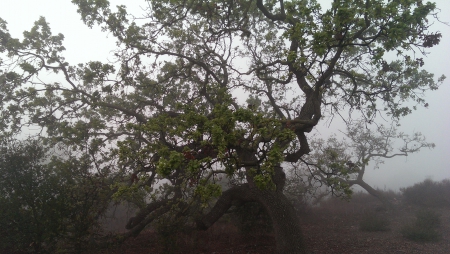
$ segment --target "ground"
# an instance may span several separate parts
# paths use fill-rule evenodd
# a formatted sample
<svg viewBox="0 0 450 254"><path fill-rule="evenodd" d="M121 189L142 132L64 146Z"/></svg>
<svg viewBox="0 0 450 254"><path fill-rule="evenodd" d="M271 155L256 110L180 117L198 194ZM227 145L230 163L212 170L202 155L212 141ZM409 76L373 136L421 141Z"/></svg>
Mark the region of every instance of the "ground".
<svg viewBox="0 0 450 254"><path fill-rule="evenodd" d="M335 199L327 202L318 207L304 209L299 213L309 253L317 254L322 253L407 253L429 253L433 254L446 253L450 250L450 208L436 208L430 209L440 215L441 224L438 230L443 235L439 242L417 243L404 238L401 233L401 229L406 225L415 221L416 212L424 208L394 202L394 209L386 209L375 199L365 194L354 195L352 202L348 202ZM227 222L219 222L207 231L186 235L180 235L166 245L173 253L210 253L218 254L222 253L253 254L258 253L263 254L274 253L275 247L275 241L272 233L257 229L244 233L239 230L235 223ZM138 254L143 253L165 253L162 239L154 231L149 230L135 238L128 239L123 245L101 250L92 250L86 253ZM389 222L388 231L374 232L365 232L360 230L360 221L368 216L387 219Z"/></svg>

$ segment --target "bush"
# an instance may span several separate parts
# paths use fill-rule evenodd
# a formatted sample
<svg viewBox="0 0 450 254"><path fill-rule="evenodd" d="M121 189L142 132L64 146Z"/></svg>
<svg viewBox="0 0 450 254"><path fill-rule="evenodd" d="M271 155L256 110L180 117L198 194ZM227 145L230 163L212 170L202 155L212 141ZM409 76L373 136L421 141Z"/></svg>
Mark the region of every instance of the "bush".
<svg viewBox="0 0 450 254"><path fill-rule="evenodd" d="M98 219L106 208L107 200L107 194L100 191L104 185L101 178L93 176L77 158L62 160L55 157L50 158L48 149L39 141L35 140L17 141L10 140L0 142L0 253L50 253L70 249L79 251L85 247L85 243L91 233L95 232Z"/></svg>
<svg viewBox="0 0 450 254"><path fill-rule="evenodd" d="M410 240L417 242L429 242L440 241L441 235L437 230L440 226L441 222L440 220L440 216L436 213L432 211L424 210L420 210L416 215L416 220L414 224L407 225L403 228L401 232L404 237Z"/></svg>
<svg viewBox="0 0 450 254"><path fill-rule="evenodd" d="M391 229L389 228L390 222L385 218L380 217L380 216L373 213L371 213L364 215L364 216L360 222L360 223L359 227L361 231L373 232L380 231L387 231Z"/></svg>
<svg viewBox="0 0 450 254"><path fill-rule="evenodd" d="M439 228L441 224L440 215L433 211L427 210L421 210L416 213L417 218L416 223L417 225L424 228L431 228L436 229L434 228Z"/></svg>
<svg viewBox="0 0 450 254"><path fill-rule="evenodd" d="M435 229L425 228L412 224L414 225L409 225L405 226L402 230L402 235L406 238L412 241L417 242L435 242L440 240L441 238L441 234Z"/></svg>
<svg viewBox="0 0 450 254"><path fill-rule="evenodd" d="M405 202L414 205L425 207L450 207L450 179L445 179L440 182L436 182L429 179L427 179L422 182L406 188L401 189L403 196Z"/></svg>
<svg viewBox="0 0 450 254"><path fill-rule="evenodd" d="M1 144L0 169L0 208L1 215L0 218L0 250L6 250L16 252L28 252L32 251L37 252L50 251L60 233L60 220L71 212L67 209L61 209L67 201L60 187L62 183L61 178L46 168L43 162L47 159L45 149L39 145L37 141L15 142L5 142Z"/></svg>

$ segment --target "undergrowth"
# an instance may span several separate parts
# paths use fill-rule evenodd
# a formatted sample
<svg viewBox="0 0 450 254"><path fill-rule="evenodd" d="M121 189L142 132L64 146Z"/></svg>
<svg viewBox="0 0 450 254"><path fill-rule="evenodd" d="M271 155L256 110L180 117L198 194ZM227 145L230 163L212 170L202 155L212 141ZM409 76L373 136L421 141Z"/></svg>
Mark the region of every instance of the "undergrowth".
<svg viewBox="0 0 450 254"><path fill-rule="evenodd" d="M441 234L438 230L441 224L440 215L433 211L427 210L421 210L416 213L416 220L414 223L407 225L403 227L401 232L404 237L410 240L417 242L435 242L441 240Z"/></svg>
<svg viewBox="0 0 450 254"><path fill-rule="evenodd" d="M403 198L406 203L423 207L450 207L450 179L446 179L439 182L434 181L427 179L422 182L417 183L412 186L405 188L401 189L403 194Z"/></svg>
<svg viewBox="0 0 450 254"><path fill-rule="evenodd" d="M374 213L366 213L361 220L359 225L359 229L362 231L370 232L383 231L389 231L390 221L387 219L381 216Z"/></svg>

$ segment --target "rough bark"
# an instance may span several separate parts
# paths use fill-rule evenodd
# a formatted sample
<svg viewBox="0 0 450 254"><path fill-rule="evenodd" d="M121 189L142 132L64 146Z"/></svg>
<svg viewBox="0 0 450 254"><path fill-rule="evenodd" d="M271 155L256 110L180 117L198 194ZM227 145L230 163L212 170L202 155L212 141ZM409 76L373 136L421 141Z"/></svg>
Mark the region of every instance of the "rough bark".
<svg viewBox="0 0 450 254"><path fill-rule="evenodd" d="M258 200L266 209L272 220L277 246L277 253L281 254L298 253L306 253L306 250L302 233L299 219L294 208L290 202L282 192L274 191L259 191Z"/></svg>
<svg viewBox="0 0 450 254"><path fill-rule="evenodd" d="M306 250L300 224L299 219L293 206L281 191L271 190L261 190L255 187L251 187L247 184L241 186L237 186L223 192L223 194L216 203L211 212L204 216L201 220L197 221L197 228L205 230L214 224L234 203L253 202L259 202L266 210L271 218L275 235L277 247L277 253L282 254L306 253Z"/></svg>

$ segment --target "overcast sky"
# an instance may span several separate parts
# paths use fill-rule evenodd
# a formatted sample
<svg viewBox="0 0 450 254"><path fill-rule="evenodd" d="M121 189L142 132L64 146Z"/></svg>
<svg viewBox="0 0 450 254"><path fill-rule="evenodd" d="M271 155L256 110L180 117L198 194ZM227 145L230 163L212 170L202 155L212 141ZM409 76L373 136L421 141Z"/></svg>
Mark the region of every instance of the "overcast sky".
<svg viewBox="0 0 450 254"><path fill-rule="evenodd" d="M401 157L388 160L378 170L369 170L366 174L366 181L376 187L396 190L400 187L405 187L428 178L439 180L450 177L450 63L450 27L437 22L433 27L435 31L440 31L443 35L440 45L429 50L430 54L424 58L426 69L438 77L443 74L449 77L438 91L431 91L426 94L426 99L430 105L427 109L421 108L402 120L400 130L406 133L411 133L415 131L420 131L426 136L427 141L436 143L436 148L432 150L426 149L417 154L407 157ZM101 32L98 27L90 29L84 25L70 0L1 0L0 17L8 22L8 28L13 37L21 37L23 30L29 30L40 16L44 16L49 23L54 34L61 33L65 35L66 59L71 64L82 63L95 60L102 61L112 60L110 52L115 48L115 42L111 35ZM141 13L140 5L145 6L145 0L114 0L112 5L119 4L127 5L130 13ZM436 0L437 5L441 10L439 16L442 21L450 23L450 0ZM333 123L328 129L323 122L318 124L320 133L335 131L336 127ZM321 2L332 2L324 0Z"/></svg>

